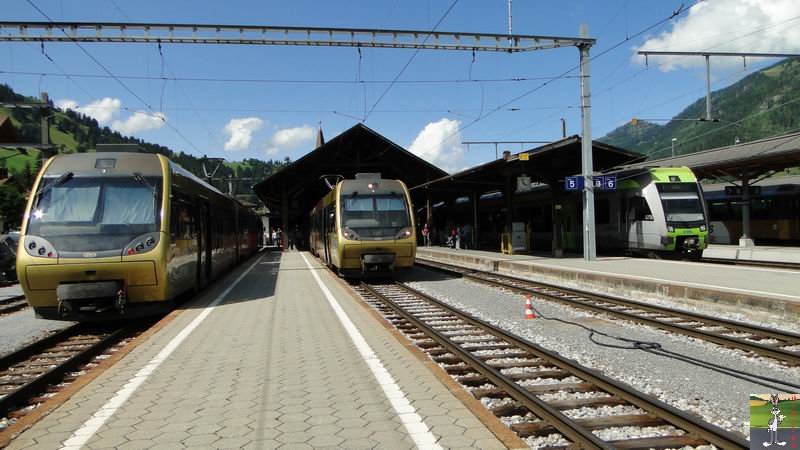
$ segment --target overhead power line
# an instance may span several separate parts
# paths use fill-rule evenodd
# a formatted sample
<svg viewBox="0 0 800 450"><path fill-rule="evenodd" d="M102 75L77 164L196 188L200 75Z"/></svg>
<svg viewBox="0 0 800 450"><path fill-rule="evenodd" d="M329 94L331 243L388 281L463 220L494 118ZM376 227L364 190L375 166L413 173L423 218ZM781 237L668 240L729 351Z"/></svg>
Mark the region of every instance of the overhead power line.
<svg viewBox="0 0 800 450"><path fill-rule="evenodd" d="M417 47L414 52L389 85L379 97L375 103L373 104L368 113L364 116L363 122L367 122L366 121L373 111L408 67L419 52L420 47ZM427 33L422 43L423 47L426 44L430 37L437 29L442 22L452 10L458 2L460 0L454 0L450 6L441 17L431 31Z"/></svg>
<svg viewBox="0 0 800 450"><path fill-rule="evenodd" d="M177 134L194 149L199 153L201 152L184 134L174 126L168 122L164 116L153 109L151 105L143 99L131 89L121 80L114 75L110 70L88 51L77 41L71 37L63 28L56 26L53 20L31 0L26 1L34 8L54 26L59 30L85 54L121 86L144 105L157 117Z"/></svg>

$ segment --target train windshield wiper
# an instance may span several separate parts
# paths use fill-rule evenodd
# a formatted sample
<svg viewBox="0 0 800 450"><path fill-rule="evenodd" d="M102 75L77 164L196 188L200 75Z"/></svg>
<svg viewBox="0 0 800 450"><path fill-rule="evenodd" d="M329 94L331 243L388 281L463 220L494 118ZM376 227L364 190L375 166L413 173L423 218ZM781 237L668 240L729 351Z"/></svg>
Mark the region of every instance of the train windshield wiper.
<svg viewBox="0 0 800 450"><path fill-rule="evenodd" d="M36 198L36 205L38 205L39 201L44 193L48 191L54 187L64 183L70 180L74 176L74 172L66 172L57 178L52 182L41 187L35 194Z"/></svg>
<svg viewBox="0 0 800 450"><path fill-rule="evenodd" d="M144 177L140 172L134 172L133 175L135 180L140 183L146 186L152 193L154 197L155 197L159 196L156 190Z"/></svg>

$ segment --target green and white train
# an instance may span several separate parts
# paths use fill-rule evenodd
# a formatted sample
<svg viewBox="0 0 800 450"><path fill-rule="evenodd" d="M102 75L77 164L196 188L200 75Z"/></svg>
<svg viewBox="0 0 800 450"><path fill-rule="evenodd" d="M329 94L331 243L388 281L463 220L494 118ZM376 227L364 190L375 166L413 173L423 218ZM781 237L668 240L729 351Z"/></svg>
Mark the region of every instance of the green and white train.
<svg viewBox="0 0 800 450"><path fill-rule="evenodd" d="M613 190L595 190L596 243L599 251L607 254L624 252L653 257L692 259L700 259L709 241L708 215L702 192L695 176L688 167L662 168L647 167L643 168L628 168L602 174L617 177L617 187ZM551 252L557 242L565 252L580 253L582 249L583 230L582 217L582 196L577 192L560 192L555 195L549 185L539 184L525 192L516 192L512 203L514 222L524 222L529 237L528 246L535 252ZM499 191L483 195L480 202L479 245L483 248L496 249L506 223L507 205ZM457 223L471 222L473 211L465 197L446 212L448 219ZM560 230L560 235L554 239L553 229Z"/></svg>
<svg viewBox="0 0 800 450"><path fill-rule="evenodd" d="M613 191L596 191L597 248L621 249L636 253L643 253L653 256L675 255L699 260L708 244L709 228L707 210L698 181L690 169L686 167L671 168L649 168L625 170L604 174L617 177L617 189Z"/></svg>

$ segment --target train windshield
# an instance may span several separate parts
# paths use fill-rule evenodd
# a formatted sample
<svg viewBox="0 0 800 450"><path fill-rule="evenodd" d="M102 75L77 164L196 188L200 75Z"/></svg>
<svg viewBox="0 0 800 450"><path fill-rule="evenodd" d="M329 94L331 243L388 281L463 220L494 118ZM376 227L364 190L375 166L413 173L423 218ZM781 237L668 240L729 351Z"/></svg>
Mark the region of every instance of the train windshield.
<svg viewBox="0 0 800 450"><path fill-rule="evenodd" d="M71 178L41 190L31 209L27 234L41 237L48 240L58 251L71 252L121 250L135 238L143 234L159 230L159 199L151 189L155 188L156 194L160 191L161 181L159 177L144 178L150 186L132 177ZM45 178L45 182L54 184L57 178Z"/></svg>
<svg viewBox="0 0 800 450"><path fill-rule="evenodd" d="M392 239L402 229L411 226L405 197L401 194L388 194L386 195L353 195L343 198L341 204L342 226L349 228L358 234L361 239Z"/></svg>
<svg viewBox="0 0 800 450"><path fill-rule="evenodd" d="M705 220L703 204L698 191L697 183L661 183L657 185L660 194L665 215L667 222L696 222Z"/></svg>

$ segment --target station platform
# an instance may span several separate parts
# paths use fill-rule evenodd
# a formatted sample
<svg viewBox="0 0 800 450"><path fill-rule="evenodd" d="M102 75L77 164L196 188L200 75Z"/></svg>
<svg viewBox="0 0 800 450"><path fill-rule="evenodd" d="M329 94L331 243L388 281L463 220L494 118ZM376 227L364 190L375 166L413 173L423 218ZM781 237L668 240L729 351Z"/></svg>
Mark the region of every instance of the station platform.
<svg viewBox="0 0 800 450"><path fill-rule="evenodd" d="M92 448L256 448L495 448L522 447L524 443L449 378L446 373L395 332L307 252L263 252L229 274L180 311L172 312L173 319L56 409L13 441L9 448Z"/></svg>
<svg viewBox="0 0 800 450"><path fill-rule="evenodd" d="M587 262L580 257L557 258L529 255L509 255L485 251L452 249L444 247L418 247L417 257L444 262L450 262L525 277L535 277L545 282L566 283L575 288L636 298L659 298L689 305L707 307L709 303L751 317L756 320L771 321L789 320L795 322L800 313L800 276L796 270L724 265L709 263L659 260L631 257L598 257L596 261Z"/></svg>
<svg viewBox="0 0 800 450"><path fill-rule="evenodd" d="M800 264L800 248L796 247L776 246L764 246L760 245L753 247L741 247L737 245L731 245L711 244L704 252L704 257L709 258L722 259L726 259L734 261L747 261L773 263L779 263Z"/></svg>

